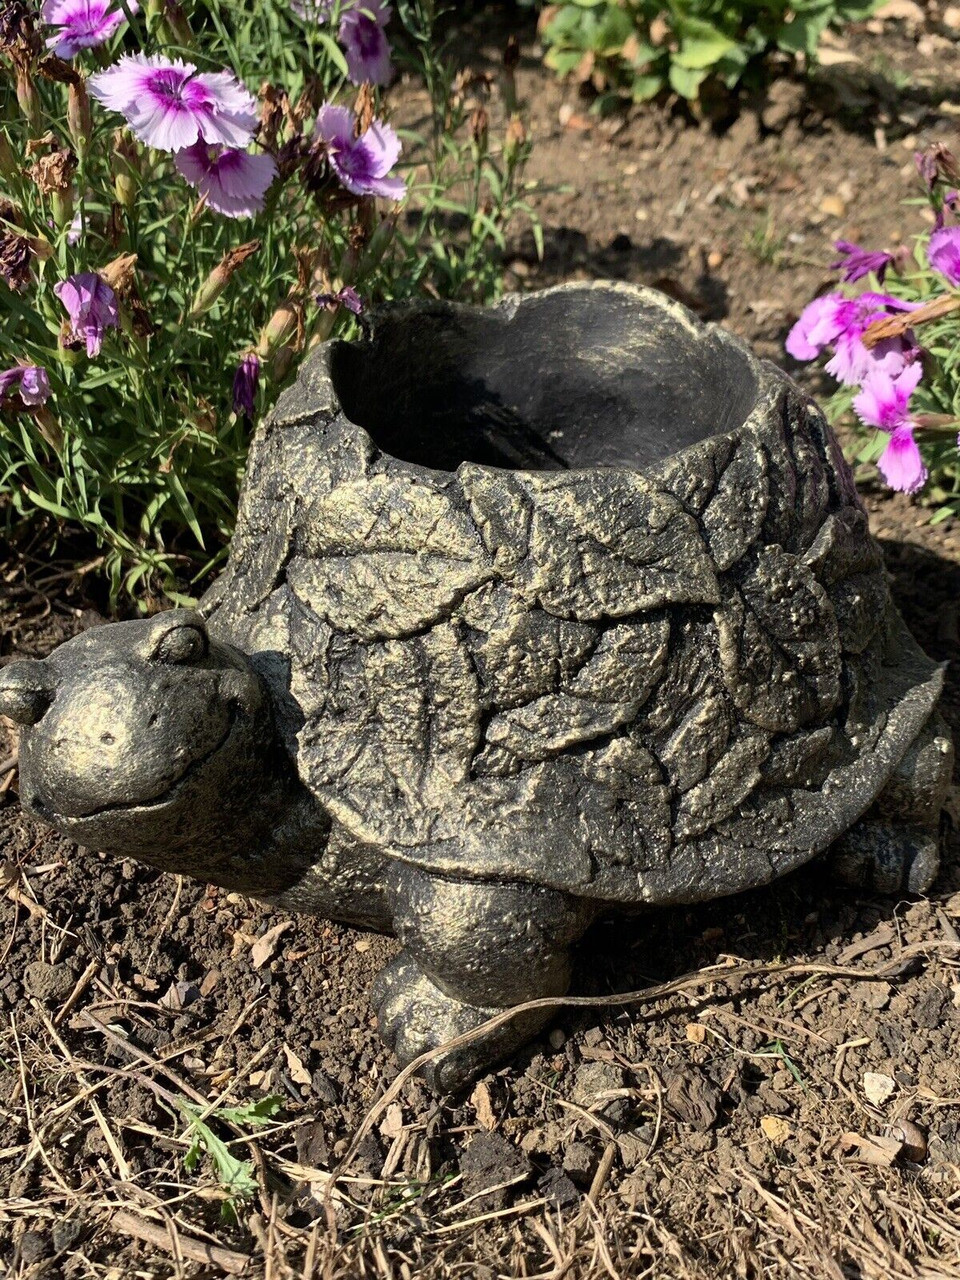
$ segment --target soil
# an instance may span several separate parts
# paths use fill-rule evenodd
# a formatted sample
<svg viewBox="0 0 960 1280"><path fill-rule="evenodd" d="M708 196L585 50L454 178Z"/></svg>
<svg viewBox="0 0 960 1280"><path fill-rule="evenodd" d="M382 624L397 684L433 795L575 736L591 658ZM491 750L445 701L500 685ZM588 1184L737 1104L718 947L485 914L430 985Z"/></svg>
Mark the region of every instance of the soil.
<svg viewBox="0 0 960 1280"><path fill-rule="evenodd" d="M869 895L835 884L817 863L764 890L700 907L603 922L582 944L574 992L584 997L629 992L722 962L731 966L668 997L560 1011L549 1030L465 1097L437 1100L413 1080L378 1115L354 1153L352 1140L397 1069L379 1041L365 992L396 943L317 919L287 917L239 897L76 848L20 814L13 770L0 773L0 1261L20 1280L220 1275L305 1276L797 1277L926 1280L960 1275L960 836L950 826L942 874L919 900ZM761 354L782 361L782 338L804 302L827 283L832 238L892 245L914 227L912 150L932 136L952 142L960 62L939 10L901 5L909 18L863 25L813 91L788 82L722 130L664 106L599 121L576 91L540 71L527 29L519 86L531 108L537 207L547 250L541 262L524 234L507 254L512 288L602 275L659 285L752 341ZM925 649L948 667L944 713L960 735L960 530L907 498L883 493L862 477L873 528L883 543L898 605ZM0 658L41 655L98 617L75 574L13 551L0 578ZM229 1203L208 1154L190 1169L187 1104L249 1165L252 1196ZM265 1128L221 1109L277 1097ZM798 964L789 975L742 976L742 961ZM15 747L0 739L0 769Z"/></svg>

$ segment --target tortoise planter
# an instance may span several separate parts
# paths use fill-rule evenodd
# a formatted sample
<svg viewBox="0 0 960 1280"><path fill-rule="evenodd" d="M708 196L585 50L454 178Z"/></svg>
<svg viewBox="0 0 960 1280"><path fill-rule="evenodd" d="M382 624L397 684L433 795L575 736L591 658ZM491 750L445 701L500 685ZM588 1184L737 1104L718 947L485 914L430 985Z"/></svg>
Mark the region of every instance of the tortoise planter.
<svg viewBox="0 0 960 1280"><path fill-rule="evenodd" d="M94 629L62 645L44 662L18 662L0 672L0 709L22 724L21 792L25 808L80 843L248 893L286 908L395 932L404 947L372 992L383 1037L403 1063L515 1003L567 990L570 947L601 910L700 901L766 883L829 849L846 876L888 891L925 889L937 871L940 809L951 768L951 744L936 711L943 673L920 652L895 610L850 472L821 412L781 372L659 294L619 285L570 286L512 299L485 311L439 303L385 309L365 342L320 347L255 437L229 565L198 607ZM438 1088L455 1087L533 1034L548 1016L540 1011L434 1063L429 1076Z"/></svg>

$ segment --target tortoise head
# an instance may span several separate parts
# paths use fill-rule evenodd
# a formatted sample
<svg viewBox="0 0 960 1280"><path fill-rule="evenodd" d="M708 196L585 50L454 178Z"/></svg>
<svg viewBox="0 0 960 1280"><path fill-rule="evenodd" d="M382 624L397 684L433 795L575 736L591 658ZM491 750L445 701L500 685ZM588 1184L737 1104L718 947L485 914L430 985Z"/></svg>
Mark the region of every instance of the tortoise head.
<svg viewBox="0 0 960 1280"><path fill-rule="evenodd" d="M146 620L116 623L92 629L59 646L45 661L25 660L0 669L0 711L22 726L20 753L21 798L25 809L80 843L100 850L141 857L179 871L178 851L201 846L250 813L260 791L273 737L267 693L242 654L210 639L200 613L179 608Z"/></svg>

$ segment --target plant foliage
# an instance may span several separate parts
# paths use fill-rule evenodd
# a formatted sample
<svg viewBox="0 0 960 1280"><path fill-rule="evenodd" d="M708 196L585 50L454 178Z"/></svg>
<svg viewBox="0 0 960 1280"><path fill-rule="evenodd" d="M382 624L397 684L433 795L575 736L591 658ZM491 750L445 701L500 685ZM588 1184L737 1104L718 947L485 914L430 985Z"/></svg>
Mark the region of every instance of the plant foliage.
<svg viewBox="0 0 960 1280"><path fill-rule="evenodd" d="M572 74L592 82L601 93L601 104L611 97L628 96L637 102L647 101L668 89L686 99L697 99L709 77L723 83L728 89L762 79L764 60L774 51L815 62L820 39L826 28L864 19L879 6L879 0L776 0L768 5L749 0L677 0L665 5L657 0L569 0L543 7L539 26L547 48L545 63L563 77Z"/></svg>

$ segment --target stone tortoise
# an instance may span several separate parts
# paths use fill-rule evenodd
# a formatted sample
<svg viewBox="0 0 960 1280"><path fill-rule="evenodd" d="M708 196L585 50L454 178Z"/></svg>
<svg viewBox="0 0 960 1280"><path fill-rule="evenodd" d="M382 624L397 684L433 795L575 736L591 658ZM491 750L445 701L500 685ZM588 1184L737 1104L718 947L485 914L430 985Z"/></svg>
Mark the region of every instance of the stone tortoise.
<svg viewBox="0 0 960 1280"><path fill-rule="evenodd" d="M659 293L620 284L575 285L509 299L489 310L432 302L384 308L359 343L329 342L315 351L254 439L229 562L198 608L95 628L63 644L45 661L19 661L0 671L0 710L23 725L19 767L24 808L81 844L243 892L279 906L397 934L403 949L373 984L382 1038L404 1064L516 1003L567 991L571 947L600 912L705 900L766 883L829 849L846 877L885 891L925 890L938 869L940 811L952 766L951 740L936 712L943 672L919 650L895 609L850 471L820 410L778 369ZM454 1089L533 1035L550 1016L540 1009L433 1063L424 1074L437 1089Z"/></svg>

